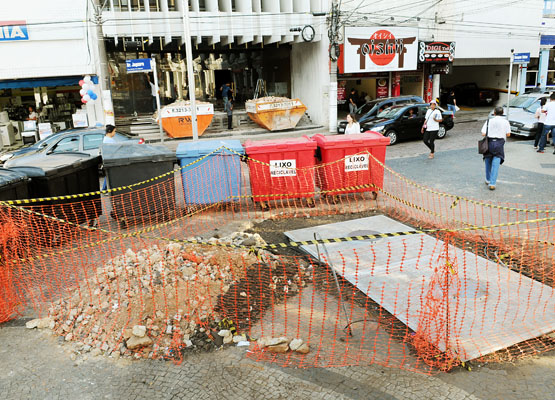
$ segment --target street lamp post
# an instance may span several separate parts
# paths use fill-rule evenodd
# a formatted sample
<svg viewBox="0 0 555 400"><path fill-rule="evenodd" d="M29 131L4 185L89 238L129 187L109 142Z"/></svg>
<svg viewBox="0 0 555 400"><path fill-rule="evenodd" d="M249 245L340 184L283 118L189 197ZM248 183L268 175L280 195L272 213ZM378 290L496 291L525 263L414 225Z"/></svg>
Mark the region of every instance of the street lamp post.
<svg viewBox="0 0 555 400"><path fill-rule="evenodd" d="M193 72L193 63L190 31L189 10L189 0L182 0L184 36L186 55L186 61L188 80L188 88L191 110L191 122L192 126L193 140L198 140L198 134L197 115L195 91L195 84Z"/></svg>

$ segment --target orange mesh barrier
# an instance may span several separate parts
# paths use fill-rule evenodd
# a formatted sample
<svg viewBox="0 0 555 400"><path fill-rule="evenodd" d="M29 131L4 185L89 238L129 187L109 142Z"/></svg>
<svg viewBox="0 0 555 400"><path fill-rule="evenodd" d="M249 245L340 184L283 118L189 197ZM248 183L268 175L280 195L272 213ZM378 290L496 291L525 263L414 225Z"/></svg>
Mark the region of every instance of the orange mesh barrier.
<svg viewBox="0 0 555 400"><path fill-rule="evenodd" d="M554 212L548 205L492 204L442 193L408 180L370 156L370 168L358 177L346 177L342 159L334 163L297 169L295 176L270 177L268 164L252 159L240 162L214 153L201 164L140 185L71 199L0 203L0 323L25 312L40 315L39 327L49 329L88 350L96 348L107 354L180 360L189 352L249 342L249 357L300 367L357 365L373 363L428 373L451 369L471 360L493 361L512 360L554 349L555 325ZM289 243L283 232L322 224L382 216L393 225L389 230L369 222L368 232L347 232L347 237ZM238 163L237 170L221 167L229 162ZM301 246L314 255L302 253Z"/></svg>

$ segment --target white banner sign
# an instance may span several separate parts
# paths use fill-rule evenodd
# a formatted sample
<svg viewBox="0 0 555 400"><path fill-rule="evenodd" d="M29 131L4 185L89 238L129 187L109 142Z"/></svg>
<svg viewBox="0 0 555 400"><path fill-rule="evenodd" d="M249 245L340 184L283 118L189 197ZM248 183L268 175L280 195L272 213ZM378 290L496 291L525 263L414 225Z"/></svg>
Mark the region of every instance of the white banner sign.
<svg viewBox="0 0 555 400"><path fill-rule="evenodd" d="M295 158L290 160L270 160L269 165L270 163L270 173L271 177L294 176L296 176L296 162Z"/></svg>
<svg viewBox="0 0 555 400"><path fill-rule="evenodd" d="M346 27L344 45L344 73L376 72L412 70L417 70L418 36L418 30L413 28L395 27Z"/></svg>
<svg viewBox="0 0 555 400"><path fill-rule="evenodd" d="M345 158L345 172L349 172L367 170L369 169L369 156L366 154L359 154L357 155L353 155Z"/></svg>

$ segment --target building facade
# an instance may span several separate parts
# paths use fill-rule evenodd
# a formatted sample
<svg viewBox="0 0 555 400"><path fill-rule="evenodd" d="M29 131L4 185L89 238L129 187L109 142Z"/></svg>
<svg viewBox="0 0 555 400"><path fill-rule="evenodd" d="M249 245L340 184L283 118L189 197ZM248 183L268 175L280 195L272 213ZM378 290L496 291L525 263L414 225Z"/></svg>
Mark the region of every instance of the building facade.
<svg viewBox="0 0 555 400"><path fill-rule="evenodd" d="M107 55L109 96L116 116L152 113L154 106L147 74L127 74L126 59L156 58L162 105L188 97L184 39L184 5L189 4L189 21L192 40L196 98L220 105L222 84L231 82L238 106L258 94L298 98L308 107L307 113L315 124L328 126L330 113L337 112L329 96L336 91L330 77L330 43L328 39L330 0L112 0L91 2L86 0L58 0L55 7L40 0L22 0L3 8L0 20L0 106L14 116L28 105L46 107L53 123L82 107L88 114L90 124L104 123L105 101L82 105L78 83L88 73L96 83L101 71L94 3L103 4L99 19ZM478 0L407 3L402 0L391 0L387 2L341 2L339 23L338 98L341 107L351 89L356 89L361 97L372 98L396 95L417 95L429 100L440 96L441 91L458 84L471 83L503 93L507 93L511 53L531 53L528 64L513 65L511 89L520 92L540 85L547 89L555 87L555 0L529 0L485 3ZM383 54L370 43L397 44Z"/></svg>

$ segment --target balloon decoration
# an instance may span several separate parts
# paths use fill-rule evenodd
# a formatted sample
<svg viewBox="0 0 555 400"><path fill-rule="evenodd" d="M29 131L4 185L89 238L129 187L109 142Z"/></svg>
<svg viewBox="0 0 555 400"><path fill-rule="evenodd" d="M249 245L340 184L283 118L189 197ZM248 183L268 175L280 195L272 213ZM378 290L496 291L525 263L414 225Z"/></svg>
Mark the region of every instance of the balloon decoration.
<svg viewBox="0 0 555 400"><path fill-rule="evenodd" d="M83 104L94 103L98 99L98 95L94 91L95 86L90 75L86 75L83 79L79 81L79 85L81 86L81 90L79 92L82 97L81 100Z"/></svg>

